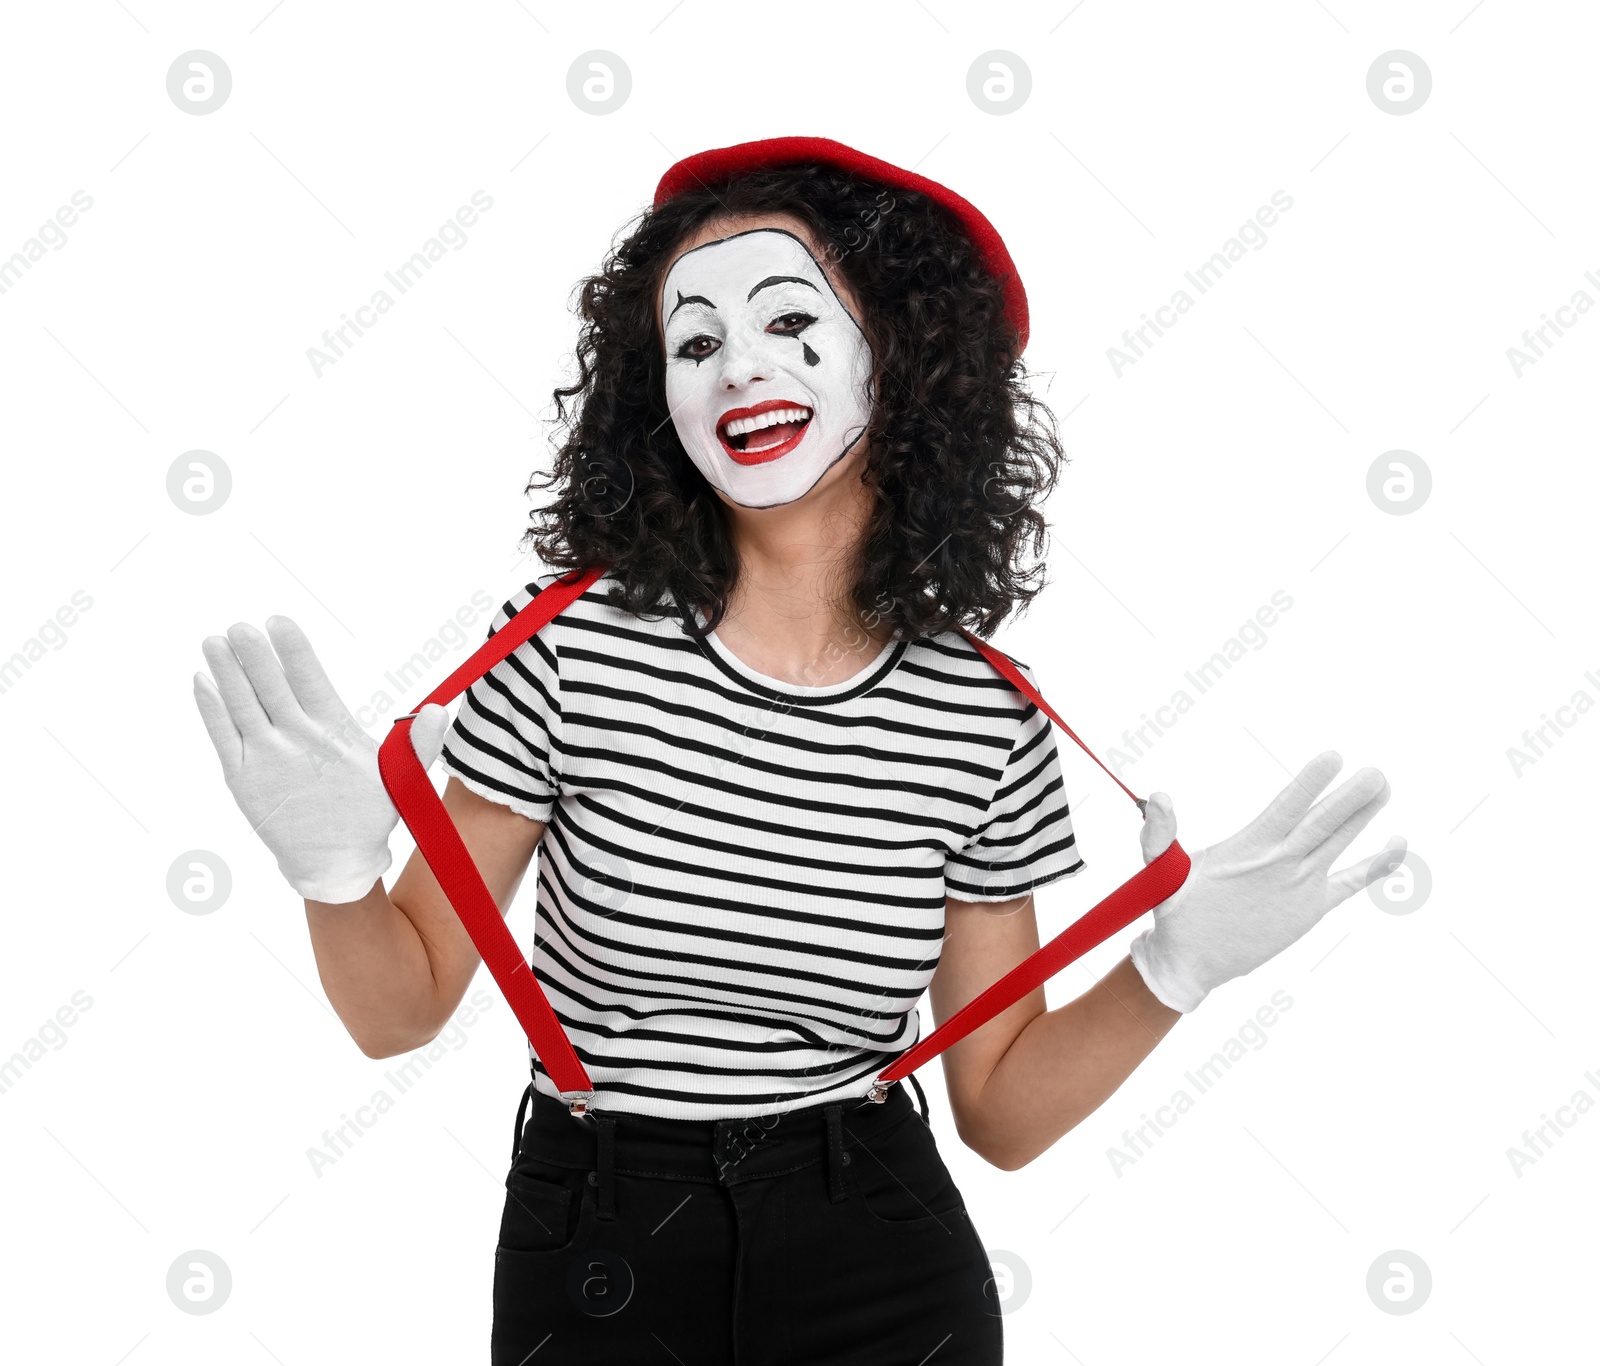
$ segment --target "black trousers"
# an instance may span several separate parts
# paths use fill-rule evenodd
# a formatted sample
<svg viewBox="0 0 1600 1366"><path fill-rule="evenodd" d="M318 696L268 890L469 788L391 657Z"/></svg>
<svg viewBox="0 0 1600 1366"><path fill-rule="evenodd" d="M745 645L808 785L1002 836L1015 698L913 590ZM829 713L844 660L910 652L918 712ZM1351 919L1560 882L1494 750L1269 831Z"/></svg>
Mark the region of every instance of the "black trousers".
<svg viewBox="0 0 1600 1366"><path fill-rule="evenodd" d="M530 1085L519 1109L494 1273L493 1366L649 1366L856 1366L997 1366L1002 1360L1002 1321L988 1257L925 1119L898 1085L883 1104L852 1100L739 1120L691 1121L598 1112L581 1120Z"/></svg>

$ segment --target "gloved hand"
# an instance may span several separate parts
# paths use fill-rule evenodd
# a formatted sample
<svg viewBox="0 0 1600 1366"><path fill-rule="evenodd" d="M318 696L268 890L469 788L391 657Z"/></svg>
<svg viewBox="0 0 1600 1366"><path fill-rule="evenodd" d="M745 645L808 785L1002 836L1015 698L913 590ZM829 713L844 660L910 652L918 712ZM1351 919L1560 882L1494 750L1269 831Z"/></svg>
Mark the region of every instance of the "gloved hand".
<svg viewBox="0 0 1600 1366"><path fill-rule="evenodd" d="M1189 1013L1212 989L1263 964L1309 931L1329 910L1365 886L1391 874L1404 858L1405 838L1393 836L1379 853L1330 875L1331 865L1391 797L1388 782L1377 769L1363 768L1313 808L1311 804L1342 767L1341 757L1331 750L1314 758L1256 819L1235 835L1194 855L1188 876L1177 892L1154 908L1154 923L1131 942L1131 958L1152 993L1171 1008ZM1156 792L1149 798L1140 842L1146 864L1165 850L1176 836L1176 820L1169 796Z"/></svg>
<svg viewBox="0 0 1600 1366"><path fill-rule="evenodd" d="M272 852L290 886L305 899L337 904L361 900L392 863L387 841L399 818L379 775L376 742L362 729L336 693L300 627L284 616L267 620L269 639L247 623L234 624L226 636L208 636L201 646L216 682L200 671L194 675L194 696L221 763L225 779L244 815ZM425 706L410 727L412 745L426 768L440 754L450 715L443 706Z"/></svg>

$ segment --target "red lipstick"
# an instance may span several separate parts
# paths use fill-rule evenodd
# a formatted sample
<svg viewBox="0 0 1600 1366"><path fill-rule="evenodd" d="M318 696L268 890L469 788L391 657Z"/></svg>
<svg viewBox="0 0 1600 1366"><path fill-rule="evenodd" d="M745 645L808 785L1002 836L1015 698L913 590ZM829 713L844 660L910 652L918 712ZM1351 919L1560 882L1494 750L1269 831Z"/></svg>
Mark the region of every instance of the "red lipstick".
<svg viewBox="0 0 1600 1366"><path fill-rule="evenodd" d="M741 465L750 466L766 463L786 455L798 446L808 427L813 411L808 404L774 398L749 407L732 409L722 415L716 426L717 437L730 458ZM741 449L733 444L725 430L728 424L738 420L758 416L779 409L796 409L806 414L802 421L775 425L762 431L790 429L780 441L755 449Z"/></svg>

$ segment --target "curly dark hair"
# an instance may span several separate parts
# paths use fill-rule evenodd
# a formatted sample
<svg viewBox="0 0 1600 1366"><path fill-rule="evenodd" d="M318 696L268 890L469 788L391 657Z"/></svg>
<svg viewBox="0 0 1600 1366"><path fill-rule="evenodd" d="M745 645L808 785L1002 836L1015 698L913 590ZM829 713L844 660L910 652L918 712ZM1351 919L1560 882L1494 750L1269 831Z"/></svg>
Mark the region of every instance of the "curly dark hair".
<svg viewBox="0 0 1600 1366"><path fill-rule="evenodd" d="M604 563L616 576L611 601L640 616L659 616L670 598L705 612L708 632L722 620L740 567L720 498L688 458L669 418L655 300L679 244L704 223L743 214L788 213L803 223L859 301L877 376L862 479L876 494L854 563L853 603L863 617L916 637L964 626L985 637L1042 588L1046 523L1034 505L1052 489L1064 458L1051 411L1024 389L1025 374L999 283L985 271L957 220L930 198L812 162L745 173L708 189L680 193L624 228L600 271L577 287L581 326L574 383L553 391L560 440L550 474L531 478L524 492L556 489L555 500L532 512L523 541L558 571Z"/></svg>

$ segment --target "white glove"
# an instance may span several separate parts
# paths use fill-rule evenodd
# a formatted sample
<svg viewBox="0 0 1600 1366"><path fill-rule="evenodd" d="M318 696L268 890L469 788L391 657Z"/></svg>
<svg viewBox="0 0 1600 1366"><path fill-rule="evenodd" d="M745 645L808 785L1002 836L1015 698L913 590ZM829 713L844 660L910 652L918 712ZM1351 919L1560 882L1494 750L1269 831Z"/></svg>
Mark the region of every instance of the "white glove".
<svg viewBox="0 0 1600 1366"><path fill-rule="evenodd" d="M1131 958L1152 993L1171 1009L1192 1012L1214 987L1255 969L1302 937L1333 907L1371 883L1391 874L1404 858L1405 838L1392 837L1381 852L1330 875L1331 865L1390 798L1390 788L1381 771L1362 768L1313 809L1311 803L1343 766L1340 756L1331 750L1314 758L1253 822L1231 837L1194 855L1188 876L1177 892L1154 908L1154 923L1131 942ZM1156 792L1150 797L1140 843L1147 864L1167 848L1177 833L1170 797Z"/></svg>
<svg viewBox="0 0 1600 1366"><path fill-rule="evenodd" d="M217 682L197 671L193 691L204 723L221 760L225 780L244 815L269 848L291 887L305 899L337 904L362 900L392 863L387 841L399 818L378 771L376 742L361 728L334 690L303 632L291 619L277 615L267 620L269 639L247 623L234 624L226 636L206 637L201 648ZM450 719L446 707L425 706L410 726L413 747L426 768L439 756Z"/></svg>

